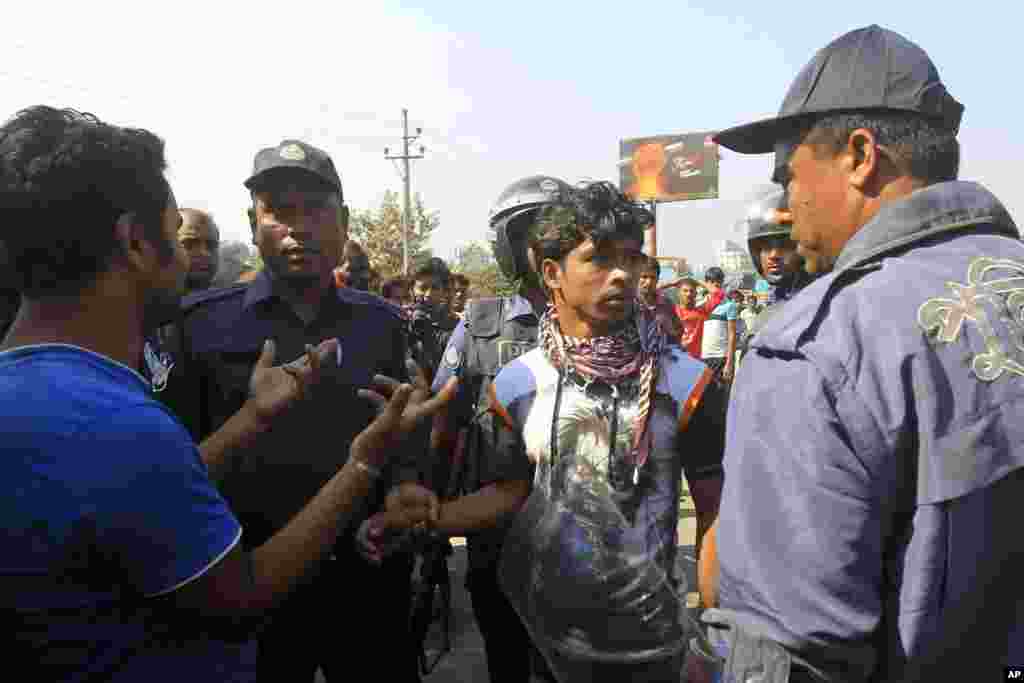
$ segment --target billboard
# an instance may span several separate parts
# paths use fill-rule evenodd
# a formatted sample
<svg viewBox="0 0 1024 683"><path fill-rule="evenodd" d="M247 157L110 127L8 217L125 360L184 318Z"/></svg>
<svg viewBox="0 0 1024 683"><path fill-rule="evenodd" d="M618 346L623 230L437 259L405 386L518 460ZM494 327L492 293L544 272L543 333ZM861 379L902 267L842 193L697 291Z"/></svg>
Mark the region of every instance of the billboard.
<svg viewBox="0 0 1024 683"><path fill-rule="evenodd" d="M717 144L712 141L712 132L625 139L620 142L620 189L635 200L665 202L718 198L719 157Z"/></svg>

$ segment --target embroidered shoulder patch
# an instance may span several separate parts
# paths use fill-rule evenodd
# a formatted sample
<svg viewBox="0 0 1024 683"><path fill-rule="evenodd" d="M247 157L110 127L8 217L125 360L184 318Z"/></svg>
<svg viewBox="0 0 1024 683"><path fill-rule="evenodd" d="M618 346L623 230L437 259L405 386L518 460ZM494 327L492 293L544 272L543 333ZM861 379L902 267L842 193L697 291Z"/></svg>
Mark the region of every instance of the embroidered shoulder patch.
<svg viewBox="0 0 1024 683"><path fill-rule="evenodd" d="M159 352L149 340L146 340L144 344L144 359L150 376L151 386L154 393L159 393L165 389L171 372L174 366L173 358L167 352Z"/></svg>
<svg viewBox="0 0 1024 683"><path fill-rule="evenodd" d="M933 298L923 303L918 310L918 325L938 343L949 344L957 341L965 322L972 322L982 336L986 350L974 356L971 361L972 371L979 380L990 382L997 380L1007 371L1024 377L1024 263L1010 259L978 257L969 264L966 283L946 282L955 298ZM995 312L1009 331L1009 345L997 332L989 311Z"/></svg>

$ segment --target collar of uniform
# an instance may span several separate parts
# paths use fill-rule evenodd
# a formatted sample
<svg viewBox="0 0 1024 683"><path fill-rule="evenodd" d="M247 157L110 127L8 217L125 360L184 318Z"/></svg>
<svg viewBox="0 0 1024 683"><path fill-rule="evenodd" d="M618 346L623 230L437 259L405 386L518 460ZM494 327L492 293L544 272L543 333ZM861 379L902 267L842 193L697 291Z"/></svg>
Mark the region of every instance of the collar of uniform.
<svg viewBox="0 0 1024 683"><path fill-rule="evenodd" d="M275 278L264 268L253 280L246 291L242 309L249 309L250 307L274 297L280 297L276 291ZM329 286L333 291L335 288L333 282Z"/></svg>
<svg viewBox="0 0 1024 683"><path fill-rule="evenodd" d="M268 270L264 267L252 281L246 291L242 308L247 309L256 304L271 298L274 294L273 280Z"/></svg>
<svg viewBox="0 0 1024 683"><path fill-rule="evenodd" d="M891 250L901 248L941 233L962 229L973 225L988 224L997 232L1018 239L1019 231L1002 203L991 193L979 184L971 182L951 181L925 187L900 200L884 205L873 219L858 230L841 251L834 268L836 273L862 265Z"/></svg>
<svg viewBox="0 0 1024 683"><path fill-rule="evenodd" d="M786 302L781 312L776 312L751 341L749 346L796 353L800 347L805 331L811 327L818 316L823 302L828 299L831 291L847 274L879 267L878 258L888 252L906 247L933 236L982 224L991 225L990 231L1016 238L1020 236L1015 225L1004 207L992 194L976 183L955 181L931 186L917 191L906 198L883 207L872 221L861 228L844 248L832 271L817 278Z"/></svg>

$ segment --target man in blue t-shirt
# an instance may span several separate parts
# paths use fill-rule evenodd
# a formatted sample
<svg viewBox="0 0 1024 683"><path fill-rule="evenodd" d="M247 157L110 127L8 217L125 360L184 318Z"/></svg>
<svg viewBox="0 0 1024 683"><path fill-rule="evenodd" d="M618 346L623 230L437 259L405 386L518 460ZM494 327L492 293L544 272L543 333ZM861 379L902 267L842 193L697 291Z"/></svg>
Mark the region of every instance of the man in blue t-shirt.
<svg viewBox="0 0 1024 683"><path fill-rule="evenodd" d="M728 387L732 381L737 340L736 323L739 316L738 306L732 299L725 297L723 288L724 272L719 268L713 267L708 270L705 279L713 289L709 295L709 301L705 303L705 308L711 309L703 327L701 357L714 374L715 381L724 388Z"/></svg>
<svg viewBox="0 0 1024 683"><path fill-rule="evenodd" d="M382 415L353 441L347 463L280 532L252 551L242 551L240 524L209 479L209 470L226 468L290 406L310 394L322 365L336 356L333 340L286 366L273 367L274 347L268 342L250 378L248 402L198 449L178 420L152 398L148 383L132 367L142 355L143 332L174 308L184 272L184 255L175 238L181 219L164 173L163 141L147 131L118 128L82 113L39 106L24 110L0 127L0 204L5 212L0 242L9 254L13 280L23 299L22 310L0 346L0 482L0 608L16 659L5 663L36 681L237 681L254 679L250 631L261 611L277 603L311 571L335 541L404 434L454 393L451 388L429 402L422 376L417 390L381 379L376 388L392 397ZM399 528L432 517L429 507L406 498L402 514L384 521ZM378 392L364 391L360 395L381 407L385 400Z"/></svg>

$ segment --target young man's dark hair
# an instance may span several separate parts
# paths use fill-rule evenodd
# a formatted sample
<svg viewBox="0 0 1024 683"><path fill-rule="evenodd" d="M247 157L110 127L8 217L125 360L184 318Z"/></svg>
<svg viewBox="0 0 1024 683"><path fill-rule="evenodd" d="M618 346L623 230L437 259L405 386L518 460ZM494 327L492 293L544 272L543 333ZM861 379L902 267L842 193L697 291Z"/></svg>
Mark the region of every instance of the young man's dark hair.
<svg viewBox="0 0 1024 683"><path fill-rule="evenodd" d="M458 286L460 285L467 288L470 286L470 282L469 278L465 275L461 273L452 273L451 276L451 286Z"/></svg>
<svg viewBox="0 0 1024 683"><path fill-rule="evenodd" d="M165 260L173 258L175 246L164 238L161 229L162 214L168 203L169 187L163 175L166 165L163 140L145 130L112 126L87 113L38 105L18 112L0 131L0 209L4 216L0 237L9 252L11 275L17 288L28 298L74 295L106 270L119 249L114 226L124 213L134 213L135 222L144 226Z"/></svg>
<svg viewBox="0 0 1024 683"><path fill-rule="evenodd" d="M597 247L611 239L634 239L642 241L644 230L653 223L654 218L648 210L628 198L610 182L600 181L587 184L562 195L553 206L545 208L540 218L530 231L528 240L529 248L538 266L546 259L561 262L567 254L588 239L592 239Z"/></svg>

